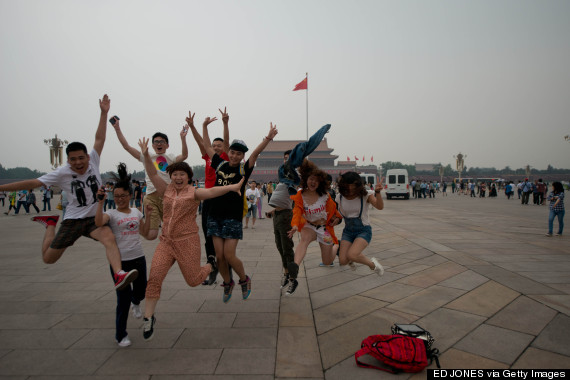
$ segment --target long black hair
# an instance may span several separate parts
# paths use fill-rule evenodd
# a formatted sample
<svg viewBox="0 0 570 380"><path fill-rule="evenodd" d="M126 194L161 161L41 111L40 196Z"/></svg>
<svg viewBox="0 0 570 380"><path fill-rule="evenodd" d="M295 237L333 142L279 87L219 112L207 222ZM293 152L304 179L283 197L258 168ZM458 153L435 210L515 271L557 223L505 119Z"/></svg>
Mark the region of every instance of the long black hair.
<svg viewBox="0 0 570 380"><path fill-rule="evenodd" d="M556 194L564 193L564 188L561 182L555 181L557 182L553 182L552 185L554 189L554 191L552 191Z"/></svg>
<svg viewBox="0 0 570 380"><path fill-rule="evenodd" d="M111 173L115 183L115 189L120 188L126 191L130 194L133 193L131 181L131 175L128 174L126 165L124 163L120 163L117 167L118 177L116 173Z"/></svg>

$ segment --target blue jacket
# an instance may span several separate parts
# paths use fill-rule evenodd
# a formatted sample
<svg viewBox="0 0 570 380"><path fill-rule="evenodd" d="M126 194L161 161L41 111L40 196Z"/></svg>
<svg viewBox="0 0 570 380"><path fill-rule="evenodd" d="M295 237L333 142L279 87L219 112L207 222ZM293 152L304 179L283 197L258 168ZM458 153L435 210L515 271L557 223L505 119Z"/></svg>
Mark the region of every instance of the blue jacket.
<svg viewBox="0 0 570 380"><path fill-rule="evenodd" d="M293 148L288 160L288 161L279 167L278 172L279 181L288 185L289 194L293 195L297 193L297 187L300 183L300 178L295 169L301 166L303 160L313 152L318 146L332 125L326 124L318 130L315 134L310 137L308 141L299 143Z"/></svg>

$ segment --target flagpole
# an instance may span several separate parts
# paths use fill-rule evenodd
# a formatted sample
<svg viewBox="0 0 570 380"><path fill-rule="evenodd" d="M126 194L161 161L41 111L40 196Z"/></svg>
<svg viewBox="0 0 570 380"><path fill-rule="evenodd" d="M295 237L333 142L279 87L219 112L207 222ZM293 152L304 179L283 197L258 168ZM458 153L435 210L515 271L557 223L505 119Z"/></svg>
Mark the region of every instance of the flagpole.
<svg viewBox="0 0 570 380"><path fill-rule="evenodd" d="M306 81L307 85L306 94L306 124L307 122L306 131L306 140L308 140L308 72L306 72Z"/></svg>

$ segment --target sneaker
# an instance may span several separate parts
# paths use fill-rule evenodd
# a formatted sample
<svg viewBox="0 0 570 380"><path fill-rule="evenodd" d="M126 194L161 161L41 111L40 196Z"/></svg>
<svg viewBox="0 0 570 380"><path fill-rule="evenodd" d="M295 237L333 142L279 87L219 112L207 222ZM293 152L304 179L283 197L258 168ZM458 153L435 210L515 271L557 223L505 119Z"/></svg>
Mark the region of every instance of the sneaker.
<svg viewBox="0 0 570 380"><path fill-rule="evenodd" d="M551 234L553 233L546 233L546 235L544 236L550 237L554 236Z"/></svg>
<svg viewBox="0 0 570 380"><path fill-rule="evenodd" d="M43 225L47 228L49 226L55 226L57 223L59 218L58 214L53 216L36 216L31 218L32 221L37 222Z"/></svg>
<svg viewBox="0 0 570 380"><path fill-rule="evenodd" d="M225 303L227 303L230 299L232 295L233 287L234 289L235 284L233 280L231 280L229 284L226 284L225 282L222 284L224 288L223 301Z"/></svg>
<svg viewBox="0 0 570 380"><path fill-rule="evenodd" d="M321 262L319 265L321 267L334 267L334 262L328 265L325 264Z"/></svg>
<svg viewBox="0 0 570 380"><path fill-rule="evenodd" d="M384 269L383 267L375 257L371 258L371 261L374 263L375 267L373 270L377 274L381 277L384 273Z"/></svg>
<svg viewBox="0 0 570 380"><path fill-rule="evenodd" d="M131 345L132 343L127 335L119 342L117 342L120 347L127 347Z"/></svg>
<svg viewBox="0 0 570 380"><path fill-rule="evenodd" d="M150 319L146 318L143 319L144 322L143 327L143 339L148 340L152 339L154 332L154 324L156 323L156 319L153 314Z"/></svg>
<svg viewBox="0 0 570 380"><path fill-rule="evenodd" d="M289 274L287 273L285 274L284 274L281 280L281 289L285 287L289 282Z"/></svg>
<svg viewBox="0 0 570 380"><path fill-rule="evenodd" d="M121 270L118 274L117 272L114 277L115 281L115 290L122 290L138 277L138 270L135 269L128 272L125 272Z"/></svg>
<svg viewBox="0 0 570 380"><path fill-rule="evenodd" d="M350 268L352 271L356 271L357 269L357 268L354 262L349 262L349 264L348 264Z"/></svg>
<svg viewBox="0 0 570 380"><path fill-rule="evenodd" d="M290 279L290 283L288 288L286 292L287 295L292 295L295 291L298 285L298 281L295 279Z"/></svg>
<svg viewBox="0 0 570 380"><path fill-rule="evenodd" d="M138 319L142 318L142 313L140 304L138 305L132 304L131 309L132 307L132 313L134 318Z"/></svg>
<svg viewBox="0 0 570 380"><path fill-rule="evenodd" d="M563 235L561 233L557 233L556 235L555 233L555 236L560 237Z"/></svg>
<svg viewBox="0 0 570 380"><path fill-rule="evenodd" d="M249 296L251 293L251 281L249 277L250 276L246 276L246 280L244 281L240 281L238 282L242 289L242 296L245 301Z"/></svg>

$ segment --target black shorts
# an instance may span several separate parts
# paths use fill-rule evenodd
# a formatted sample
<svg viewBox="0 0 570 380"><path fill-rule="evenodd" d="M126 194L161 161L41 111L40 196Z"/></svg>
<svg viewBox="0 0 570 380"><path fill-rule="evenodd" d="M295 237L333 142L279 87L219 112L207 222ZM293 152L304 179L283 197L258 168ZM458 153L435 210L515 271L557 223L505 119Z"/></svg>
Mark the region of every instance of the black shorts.
<svg viewBox="0 0 570 380"><path fill-rule="evenodd" d="M59 229L50 246L50 248L57 249L63 249L73 245L76 240L83 236L91 238L94 240L89 234L98 228L95 224L94 217L87 217L89 218L77 219L67 219L62 222Z"/></svg>

